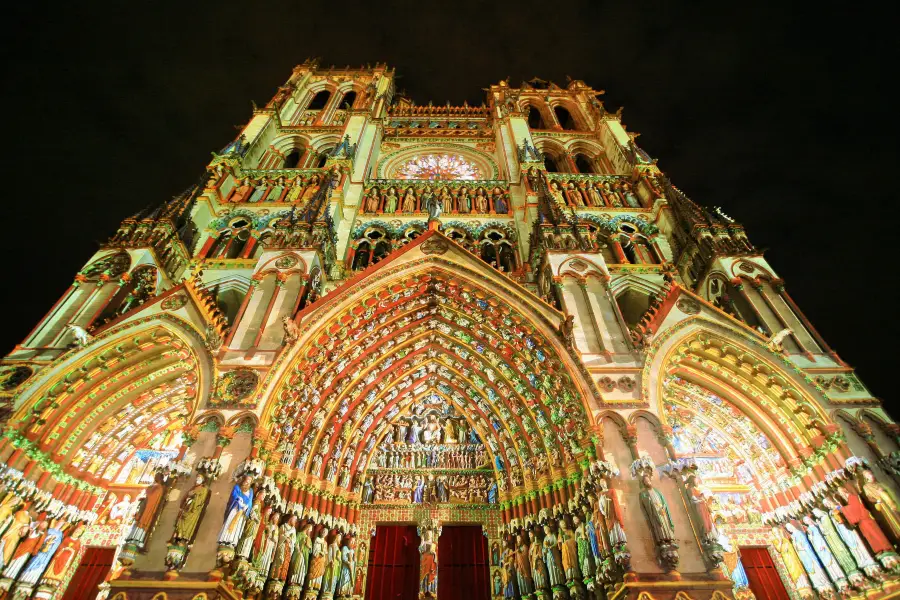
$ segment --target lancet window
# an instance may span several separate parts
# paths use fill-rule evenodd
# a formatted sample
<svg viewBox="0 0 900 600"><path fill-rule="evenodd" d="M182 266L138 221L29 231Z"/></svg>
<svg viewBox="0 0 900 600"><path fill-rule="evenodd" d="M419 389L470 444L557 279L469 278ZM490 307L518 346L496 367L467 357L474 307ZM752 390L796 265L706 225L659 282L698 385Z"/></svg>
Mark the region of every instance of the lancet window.
<svg viewBox="0 0 900 600"><path fill-rule="evenodd" d="M231 259L240 257L251 237L251 224L249 220L245 218L238 218L232 222L228 228L218 233L216 240L206 253L207 258Z"/></svg>

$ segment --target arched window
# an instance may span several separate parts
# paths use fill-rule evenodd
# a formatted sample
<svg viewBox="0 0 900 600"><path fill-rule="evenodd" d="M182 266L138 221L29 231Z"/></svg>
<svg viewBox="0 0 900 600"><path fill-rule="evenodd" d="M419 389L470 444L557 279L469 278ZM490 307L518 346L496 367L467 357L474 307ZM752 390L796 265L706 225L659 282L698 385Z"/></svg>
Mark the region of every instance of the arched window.
<svg viewBox="0 0 900 600"><path fill-rule="evenodd" d="M623 223L619 225L619 234L611 238L619 243L623 253L630 264L659 264L660 260L651 242L631 225Z"/></svg>
<svg viewBox="0 0 900 600"><path fill-rule="evenodd" d="M356 91L350 91L344 95L340 103L340 109L351 109L355 103L357 96Z"/></svg>
<svg viewBox="0 0 900 600"><path fill-rule="evenodd" d="M352 270L361 270L380 261L391 252L392 248L390 240L383 230L374 228L367 231L362 238L358 240L351 267Z"/></svg>
<svg viewBox="0 0 900 600"><path fill-rule="evenodd" d="M327 104L331 96L331 92L327 90L322 90L315 95L306 109L311 110L319 110L324 109Z"/></svg>
<svg viewBox="0 0 900 600"><path fill-rule="evenodd" d="M514 248L504 232L494 229L490 229L483 234L480 243L480 256L483 260L494 268L505 273L511 273L517 269L517 262Z"/></svg>
<svg viewBox="0 0 900 600"><path fill-rule="evenodd" d="M563 129L568 130L576 130L577 126L569 111L561 106L554 107L554 112L558 122Z"/></svg>
<svg viewBox="0 0 900 600"><path fill-rule="evenodd" d="M539 110L533 106L529 105L528 110L528 115L527 117L529 128L534 129L548 129Z"/></svg>
<svg viewBox="0 0 900 600"><path fill-rule="evenodd" d="M544 157L544 165L547 172L553 173L557 173L561 172L557 159L545 152Z"/></svg>
<svg viewBox="0 0 900 600"><path fill-rule="evenodd" d="M328 150L319 155L319 157L314 168L324 168L326 164L329 154Z"/></svg>
<svg viewBox="0 0 900 600"><path fill-rule="evenodd" d="M290 169L297 168L303 153L303 150L300 148L295 148L286 156L283 168Z"/></svg>
<svg viewBox="0 0 900 600"><path fill-rule="evenodd" d="M251 236L251 223L246 218L239 218L232 222L229 228L220 232L215 243L210 248L207 254L207 258L236 258L240 256Z"/></svg>
<svg viewBox="0 0 900 600"><path fill-rule="evenodd" d="M588 157L580 153L575 155L575 163L579 173L592 174L597 172L592 162Z"/></svg>
<svg viewBox="0 0 900 600"><path fill-rule="evenodd" d="M629 327L633 328L639 323L650 306L652 299L647 293L630 288L616 296L616 300L624 320Z"/></svg>

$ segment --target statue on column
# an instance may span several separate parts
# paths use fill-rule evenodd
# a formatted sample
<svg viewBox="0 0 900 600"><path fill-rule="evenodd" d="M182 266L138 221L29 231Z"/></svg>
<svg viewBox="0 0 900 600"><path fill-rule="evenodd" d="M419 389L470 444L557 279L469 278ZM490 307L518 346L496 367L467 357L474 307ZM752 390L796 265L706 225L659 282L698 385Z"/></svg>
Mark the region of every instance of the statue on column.
<svg viewBox="0 0 900 600"><path fill-rule="evenodd" d="M805 598L812 596L812 588L803 565L792 544L790 538L785 535L780 527L774 527L772 530L772 536L771 540L773 547L777 550L783 561L792 586L799 592L800 597Z"/></svg>
<svg viewBox="0 0 900 600"><path fill-rule="evenodd" d="M437 575L438 555L437 538L440 534L440 526L434 523L430 517L426 517L417 529L421 540L419 547L420 556L419 589L419 596L420 600L427 597L434 598L437 594L438 579Z"/></svg>
<svg viewBox="0 0 900 600"><path fill-rule="evenodd" d="M814 551L809 542L804 532L790 523L788 523L784 526L790 536L792 543L794 549L815 590L821 595L828 596L834 595L834 590L825 572L817 560Z"/></svg>
<svg viewBox="0 0 900 600"><path fill-rule="evenodd" d="M336 592L336 597L341 600L349 600L354 595L354 585L356 578L356 545L355 538L351 537L346 540L341 550L341 569Z"/></svg>
<svg viewBox="0 0 900 600"><path fill-rule="evenodd" d="M559 522L559 542L561 550L561 557L567 585L572 586L581 583L582 575L579 563L577 542L574 531L564 517Z"/></svg>
<svg viewBox="0 0 900 600"><path fill-rule="evenodd" d="M896 502L891 493L875 480L874 474L868 466L862 465L856 469L857 481L863 495L875 510L875 518L881 521L882 528L888 532L896 542L900 542L900 511Z"/></svg>
<svg viewBox="0 0 900 600"><path fill-rule="evenodd" d="M702 487L702 482L696 473L691 473L684 480L690 499L701 528L701 544L710 562L715 566L721 565L723 558L723 550L719 542L719 534L709 507L709 498L707 492Z"/></svg>
<svg viewBox="0 0 900 600"><path fill-rule="evenodd" d="M807 516L804 520L809 519L811 527L814 523L841 569L846 574L848 582L854 587L861 589L866 585L865 577L859 570L852 554L840 536L836 528L826 512L817 507L812 509L812 517Z"/></svg>
<svg viewBox="0 0 900 600"><path fill-rule="evenodd" d="M583 580L589 590L594 590L594 579L596 571L596 566L592 544L589 538L588 532L591 528L587 527L581 520L578 514L573 514L574 534L576 540L578 560Z"/></svg>
<svg viewBox="0 0 900 600"><path fill-rule="evenodd" d="M520 594L524 597L533 594L535 588L529 556L529 549L527 541L527 533L518 533L516 539L515 559L516 575Z"/></svg>
<svg viewBox="0 0 900 600"><path fill-rule="evenodd" d="M301 596L304 583L306 579L312 545L312 534L313 524L310 522L305 524L301 530L297 532L294 551L292 555L288 578L288 586L286 594L287 600L299 600Z"/></svg>
<svg viewBox="0 0 900 600"><path fill-rule="evenodd" d="M39 553L44 541L45 537L47 537L49 525L44 519L34 524L33 522L28 532L15 549L9 562L2 571L2 578L0 578L0 589L9 590L14 582L18 577L27 562Z"/></svg>
<svg viewBox="0 0 900 600"><path fill-rule="evenodd" d="M165 497L168 487L165 473L159 469L155 474L153 483L145 489L138 498L138 507L134 522L125 539L126 545L131 545L137 550L142 550L145 546L149 535L155 523L161 508L165 503Z"/></svg>
<svg viewBox="0 0 900 600"><path fill-rule="evenodd" d="M893 546L863 503L859 495L849 492L845 487L840 487L835 490L837 495L842 501L842 505L838 509L843 516L851 526L856 526L871 550L886 570L893 571L900 568L900 559L894 550Z"/></svg>
<svg viewBox="0 0 900 600"><path fill-rule="evenodd" d="M189 491L183 501L176 519L172 536L169 542L165 562L169 571L177 571L183 566L188 552L195 538L210 498L210 490L204 475L198 475L195 485Z"/></svg>
<svg viewBox="0 0 900 600"><path fill-rule="evenodd" d="M266 595L270 598L276 599L281 597L281 593L288 575L290 565L295 546L297 534L296 530L297 516L292 514L281 526L272 563L269 574L269 580L266 586Z"/></svg>
<svg viewBox="0 0 900 600"><path fill-rule="evenodd" d="M529 535L529 541L528 554L535 591L545 591L549 590L549 579L543 556L543 546L542 541L539 537L537 527Z"/></svg>
<svg viewBox="0 0 900 600"><path fill-rule="evenodd" d="M320 600L328 600L332 598L337 587L342 565L342 558L340 545L342 537L341 532L336 532L333 537L327 548L325 568L321 590Z"/></svg>
<svg viewBox="0 0 900 600"><path fill-rule="evenodd" d="M502 562L503 595L506 600L516 600L519 596L518 579L516 569L515 551L511 540L504 543Z"/></svg>
<svg viewBox="0 0 900 600"><path fill-rule="evenodd" d="M832 581L837 588L841 596L847 595L851 592L845 573L839 564L828 546L826 541L813 520L809 516L803 517L803 522L806 526L806 536L816 555ZM798 530L802 527L797 523Z"/></svg>
<svg viewBox="0 0 900 600"><path fill-rule="evenodd" d="M565 575L562 564L562 558L557 537L553 532L550 525L546 524L544 527L544 538L542 542L543 550L543 558L548 574L548 582L550 587L554 588L558 591L565 589Z"/></svg>
<svg viewBox="0 0 900 600"><path fill-rule="evenodd" d="M651 477L654 467L650 459L646 457L637 461L632 466L632 474L640 477L641 491L639 496L642 509L650 525L654 540L656 544L657 558L660 566L668 572L675 571L679 562L678 547L674 530L674 526L666 500L661 493L653 487Z"/></svg>
<svg viewBox="0 0 900 600"><path fill-rule="evenodd" d="M38 550L30 559L17 579L14 597L21 595L30 596L38 582L43 575L54 555L62 543L64 535L58 521L49 526Z"/></svg>
<svg viewBox="0 0 900 600"><path fill-rule="evenodd" d="M327 554L327 544L325 540L326 531L324 527L318 531L312 545L307 577L308 578L305 597L306 600L317 600L322 584L322 580L325 573Z"/></svg>
<svg viewBox="0 0 900 600"><path fill-rule="evenodd" d="M233 487L227 504L225 508L225 519L218 538L217 564L229 564L235 555L235 549L241 538L246 520L251 514L253 502L252 476L243 475Z"/></svg>
<svg viewBox="0 0 900 600"><path fill-rule="evenodd" d="M278 542L280 513L270 505L265 510L259 531L253 545L253 557L251 571L252 578L249 582L248 592L257 593L263 591L275 553Z"/></svg>

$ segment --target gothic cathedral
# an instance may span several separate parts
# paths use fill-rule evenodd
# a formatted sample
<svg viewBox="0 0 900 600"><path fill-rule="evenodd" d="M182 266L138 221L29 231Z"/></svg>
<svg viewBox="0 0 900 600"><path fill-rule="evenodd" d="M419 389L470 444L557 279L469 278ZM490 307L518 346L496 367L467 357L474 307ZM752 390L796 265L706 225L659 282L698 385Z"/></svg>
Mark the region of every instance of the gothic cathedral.
<svg viewBox="0 0 900 600"><path fill-rule="evenodd" d="M491 85L481 106L418 105L396 90L394 71L387 66L335 69L307 60L211 161L195 187L123 221L30 334L3 359L0 374L0 599L208 600L249 598L275 600L615 600L885 598L900 593L900 431L855 373L815 330L742 226L720 210L699 206L670 182L596 91L580 80Z"/></svg>

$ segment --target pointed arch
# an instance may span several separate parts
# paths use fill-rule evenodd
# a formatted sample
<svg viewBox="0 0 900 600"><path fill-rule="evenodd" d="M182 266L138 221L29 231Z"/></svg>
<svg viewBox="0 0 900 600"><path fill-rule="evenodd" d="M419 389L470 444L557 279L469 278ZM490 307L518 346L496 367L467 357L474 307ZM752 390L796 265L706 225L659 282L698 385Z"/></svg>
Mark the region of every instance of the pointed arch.
<svg viewBox="0 0 900 600"><path fill-rule="evenodd" d="M823 443L835 424L822 408L818 400L821 394L798 369L747 333L698 317L691 317L662 332L651 344L642 374L644 394L669 426L678 425L679 419L694 420L699 428L715 431L726 439L730 448L742 448L751 455L759 456L759 472L780 490L796 483L796 476L807 472L828 453L827 445Z"/></svg>
<svg viewBox="0 0 900 600"><path fill-rule="evenodd" d="M66 353L41 372L21 394L14 421L20 424L19 434L74 476L98 483L110 482L136 450L151 447L151 443L172 443L176 433L187 425L209 392L213 369L211 359L199 333L187 323L169 313L156 315L127 322L103 332L84 347Z"/></svg>
<svg viewBox="0 0 900 600"><path fill-rule="evenodd" d="M495 274L434 230L426 233L397 252L389 262L393 268L384 270L376 277L364 272L298 316L302 333L281 370L265 383L273 400L264 408L261 427L281 432L279 446L297 457L292 473L335 491L352 499L358 486L350 485L349 470L357 483L371 461L373 450L389 428L422 398L433 394L453 405L490 448L491 458L501 455L504 468L495 463L495 475L508 481L509 488L537 490L537 478L529 475L530 470L559 479L565 471L563 464L595 453L588 434L593 422L590 407L601 402L589 379L558 340L553 323L561 317L526 291L510 290L514 283Z"/></svg>

